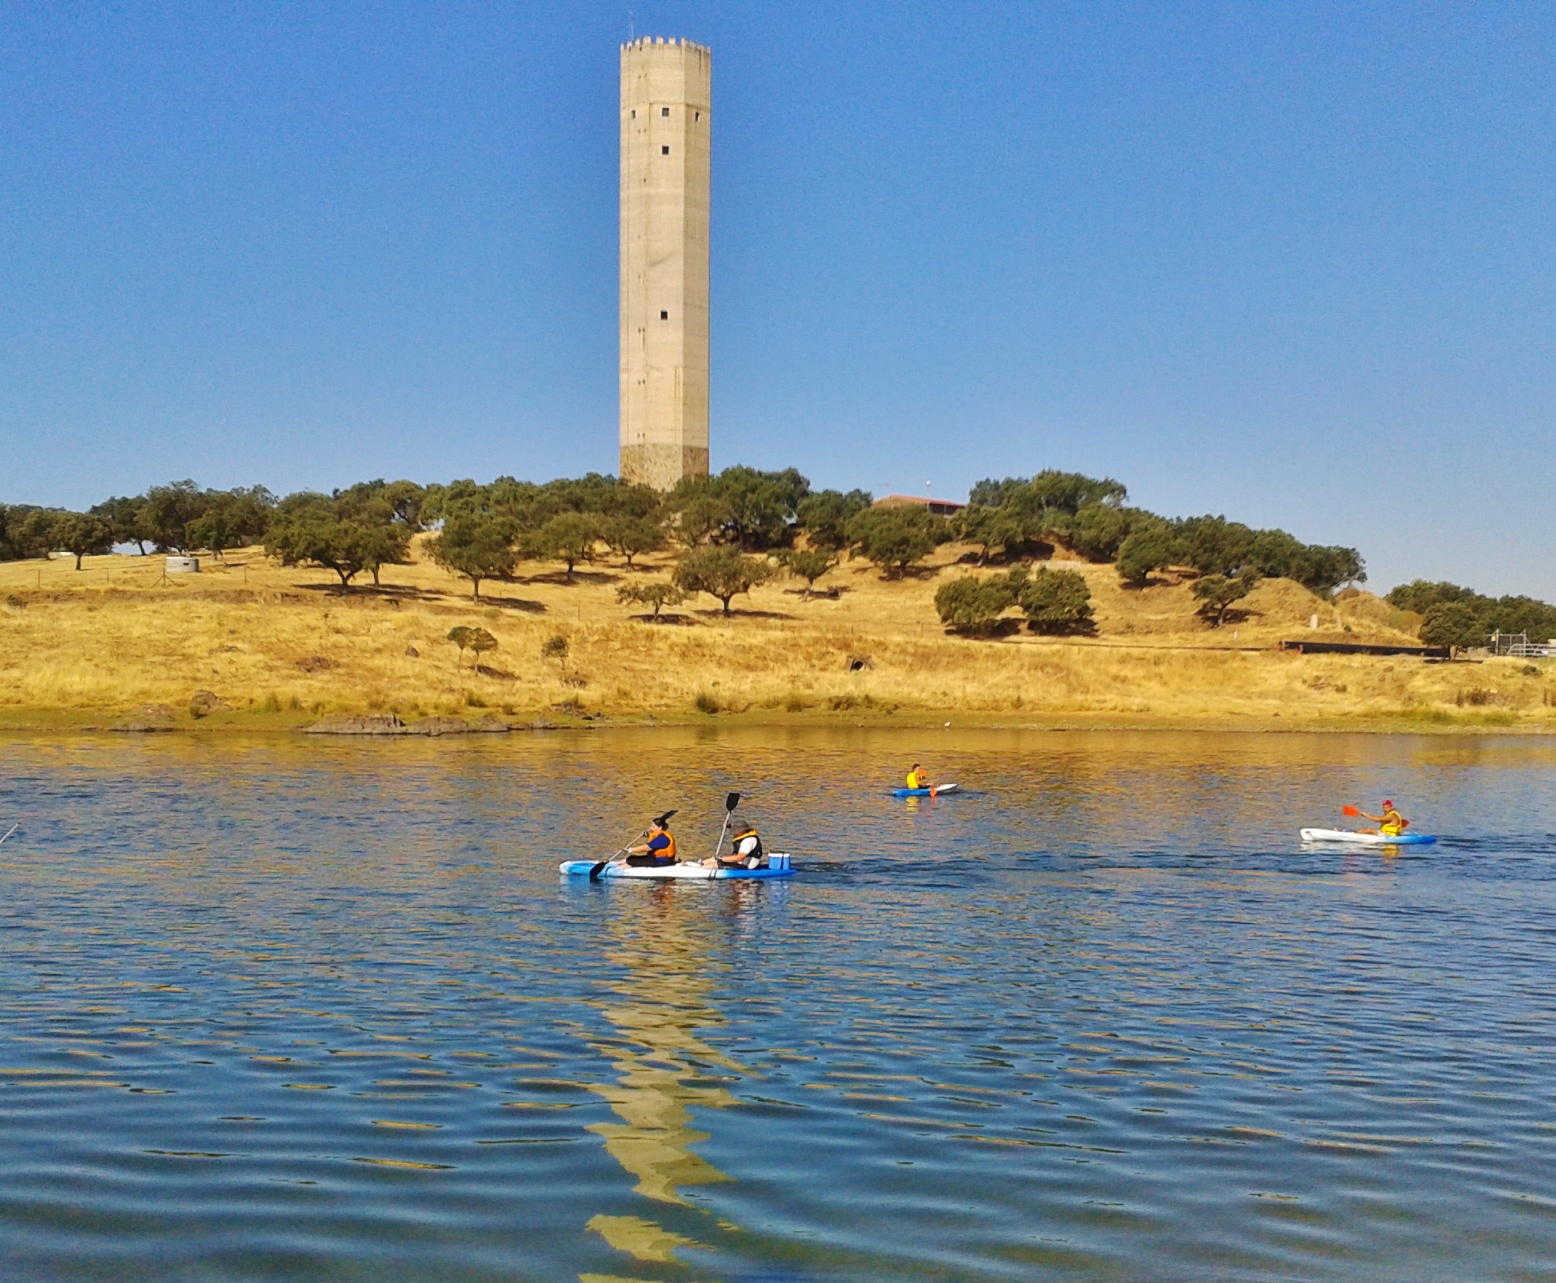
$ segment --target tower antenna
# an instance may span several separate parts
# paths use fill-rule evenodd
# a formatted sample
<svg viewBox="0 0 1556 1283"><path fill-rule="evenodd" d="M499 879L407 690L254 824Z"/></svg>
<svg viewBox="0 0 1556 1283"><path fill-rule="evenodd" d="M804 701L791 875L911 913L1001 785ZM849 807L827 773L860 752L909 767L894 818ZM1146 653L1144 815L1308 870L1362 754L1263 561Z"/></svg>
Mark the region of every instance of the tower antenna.
<svg viewBox="0 0 1556 1283"><path fill-rule="evenodd" d="M629 7L628 14L629 36L629 43L631 43L635 37L634 16L633 12Z"/></svg>

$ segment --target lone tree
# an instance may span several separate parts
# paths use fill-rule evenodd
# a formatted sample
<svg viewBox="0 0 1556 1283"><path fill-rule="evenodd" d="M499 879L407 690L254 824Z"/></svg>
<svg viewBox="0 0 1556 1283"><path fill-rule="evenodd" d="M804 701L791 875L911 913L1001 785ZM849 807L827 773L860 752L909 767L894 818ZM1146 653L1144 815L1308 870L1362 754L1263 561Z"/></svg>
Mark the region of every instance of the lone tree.
<svg viewBox="0 0 1556 1283"><path fill-rule="evenodd" d="M408 553L410 530L402 525L376 520L370 514L350 513L338 499L316 494L291 495L280 506L265 532L265 551L287 566L308 563L331 569L340 577L342 592L349 588L351 579L365 570L372 571L376 583L380 565L404 563ZM197 528L208 513L190 525Z"/></svg>
<svg viewBox="0 0 1556 1283"><path fill-rule="evenodd" d="M617 601L623 605L636 604L652 607L652 618L658 620L663 606L680 604L685 598L685 594L671 582L658 581L645 584L624 584L617 588Z"/></svg>
<svg viewBox="0 0 1556 1283"><path fill-rule="evenodd" d="M824 548L840 552L849 545L846 530L848 521L859 512L871 507L873 499L870 493L860 490L855 490L845 493L834 490L823 490L809 494L797 504L797 524L805 533L811 548Z"/></svg>
<svg viewBox="0 0 1556 1283"><path fill-rule="evenodd" d="M1041 536L1042 531L1038 524L1024 513L1014 508L973 505L962 511L951 525L960 540L977 545L980 549L979 564L985 564L996 555L1008 557L1018 553L1025 545Z"/></svg>
<svg viewBox="0 0 1556 1283"><path fill-rule="evenodd" d="M1486 645L1490 630L1471 606L1461 601L1443 601L1427 607L1420 628L1420 640L1428 646L1446 646L1462 649Z"/></svg>
<svg viewBox="0 0 1556 1283"><path fill-rule="evenodd" d="M513 544L513 527L507 519L486 514L462 512L449 516L445 521L441 532L429 541L429 550L435 562L442 567L472 580L474 598L479 601L479 586L482 579L505 578L511 575L517 559Z"/></svg>
<svg viewBox="0 0 1556 1283"><path fill-rule="evenodd" d="M463 651L470 646L473 638L474 630L468 626L460 625L451 629L447 635L447 639L457 645L458 653L456 664L462 663Z"/></svg>
<svg viewBox="0 0 1556 1283"><path fill-rule="evenodd" d="M989 637L999 630L1001 614L1016 601L1016 588L1009 576L998 575L986 578L967 576L941 584L935 595L935 606L941 620L950 630L968 636Z"/></svg>
<svg viewBox="0 0 1556 1283"><path fill-rule="evenodd" d="M1187 552L1167 522L1153 519L1140 520L1119 546L1116 567L1122 581L1141 588L1147 583L1152 572L1182 561Z"/></svg>
<svg viewBox="0 0 1556 1283"><path fill-rule="evenodd" d="M186 479L149 489L140 516L141 524L158 552L186 552L191 545L187 527L203 513L209 502L206 495L192 479Z"/></svg>
<svg viewBox="0 0 1556 1283"><path fill-rule="evenodd" d="M566 512L552 518L524 538L523 547L524 554L543 560L554 560L564 562L567 582L573 582L574 568L579 561L593 561L595 545L603 538L602 522L591 513Z"/></svg>
<svg viewBox="0 0 1556 1283"><path fill-rule="evenodd" d="M543 659L555 659L559 664L560 671L565 675L567 660L570 648L568 638L560 633L547 639L540 648L540 653Z"/></svg>
<svg viewBox="0 0 1556 1283"><path fill-rule="evenodd" d="M883 508L871 507L856 513L847 523L846 532L850 544L868 560L879 566L887 579L901 578L909 569L950 536L946 521L922 507Z"/></svg>
<svg viewBox="0 0 1556 1283"><path fill-rule="evenodd" d="M635 556L645 553L659 551L667 545L667 536L662 525L654 520L639 517L623 516L610 518L604 522L601 537L611 551L624 558L626 565L631 569Z"/></svg>
<svg viewBox="0 0 1556 1283"><path fill-rule="evenodd" d="M1030 631L1041 634L1060 635L1089 632L1093 626L1090 588L1080 572L1045 567L1029 578L1020 576L1017 600L1027 619Z"/></svg>
<svg viewBox="0 0 1556 1283"><path fill-rule="evenodd" d="M837 564L837 556L828 548L816 548L803 551L787 551L779 555L779 561L791 576L806 580L805 594L807 598L813 593L815 583Z"/></svg>
<svg viewBox="0 0 1556 1283"><path fill-rule="evenodd" d="M673 580L676 587L689 594L704 592L720 600L726 617L731 613L730 604L733 597L767 581L776 573L776 567L766 559L742 554L736 546L710 546L690 549L681 556L674 571Z"/></svg>
<svg viewBox="0 0 1556 1283"><path fill-rule="evenodd" d="M468 644L475 657L475 664L479 672L482 655L496 649L498 645L497 639L486 629L480 627L476 627L471 630Z"/></svg>
<svg viewBox="0 0 1556 1283"><path fill-rule="evenodd" d="M82 570L82 556L103 554L113 551L113 526L107 519L93 515L66 512L58 515L52 524L52 542L74 554L77 572Z"/></svg>
<svg viewBox="0 0 1556 1283"><path fill-rule="evenodd" d="M115 543L135 543L141 555L146 555L146 541L153 538L143 519L144 497L116 496L93 506L88 513L107 519L113 527Z"/></svg>
<svg viewBox="0 0 1556 1283"><path fill-rule="evenodd" d="M1246 597L1259 582L1259 575L1252 570L1244 569L1233 575L1209 574L1197 580L1192 587L1193 596L1202 602L1198 612L1210 622L1212 627L1219 627L1224 623L1228 611L1234 603Z"/></svg>

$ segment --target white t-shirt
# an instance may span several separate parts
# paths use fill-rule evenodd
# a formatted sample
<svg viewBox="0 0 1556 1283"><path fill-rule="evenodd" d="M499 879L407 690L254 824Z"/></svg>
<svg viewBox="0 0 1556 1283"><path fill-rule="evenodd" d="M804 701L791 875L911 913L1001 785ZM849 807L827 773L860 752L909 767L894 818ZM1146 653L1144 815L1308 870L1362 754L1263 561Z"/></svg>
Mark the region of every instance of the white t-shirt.
<svg viewBox="0 0 1556 1283"><path fill-rule="evenodd" d="M734 850L736 854L747 857L755 853L759 845L759 838L754 834L750 834L735 842Z"/></svg>

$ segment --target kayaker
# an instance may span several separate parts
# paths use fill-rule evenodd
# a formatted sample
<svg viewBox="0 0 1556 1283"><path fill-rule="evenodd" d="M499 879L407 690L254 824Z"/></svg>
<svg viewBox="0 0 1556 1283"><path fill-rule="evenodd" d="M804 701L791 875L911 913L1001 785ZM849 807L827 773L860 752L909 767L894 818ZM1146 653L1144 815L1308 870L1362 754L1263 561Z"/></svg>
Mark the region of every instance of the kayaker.
<svg viewBox="0 0 1556 1283"><path fill-rule="evenodd" d="M737 825L733 834L732 850L728 855L722 853L702 862L708 866L755 869L766 863L765 852L756 825L752 821L744 820Z"/></svg>
<svg viewBox="0 0 1556 1283"><path fill-rule="evenodd" d="M1375 816L1361 811L1362 817L1376 822L1379 828L1371 830L1358 830L1358 832L1374 832L1384 836L1401 836L1410 822L1398 812L1393 801L1385 799L1382 805L1382 815Z"/></svg>
<svg viewBox="0 0 1556 1283"><path fill-rule="evenodd" d="M673 810L651 820L646 842L628 848L627 865L637 867L654 867L670 865L676 863L676 845L674 837L669 830L668 825Z"/></svg>
<svg viewBox="0 0 1556 1283"><path fill-rule="evenodd" d="M919 763L915 762L906 778L906 787L910 789L931 789L932 785L927 774Z"/></svg>

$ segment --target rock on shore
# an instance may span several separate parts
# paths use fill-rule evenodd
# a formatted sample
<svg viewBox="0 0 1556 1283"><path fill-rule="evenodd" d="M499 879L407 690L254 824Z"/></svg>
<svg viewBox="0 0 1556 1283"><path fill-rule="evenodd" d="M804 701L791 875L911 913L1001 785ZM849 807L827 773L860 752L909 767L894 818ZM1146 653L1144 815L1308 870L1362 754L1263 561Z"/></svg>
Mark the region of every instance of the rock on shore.
<svg viewBox="0 0 1556 1283"><path fill-rule="evenodd" d="M489 714L472 723L459 718L444 716L431 716L407 725L393 713L361 716L346 716L327 718L306 728L304 733L344 735L414 735L439 736L452 734L505 733L510 729L509 724Z"/></svg>

